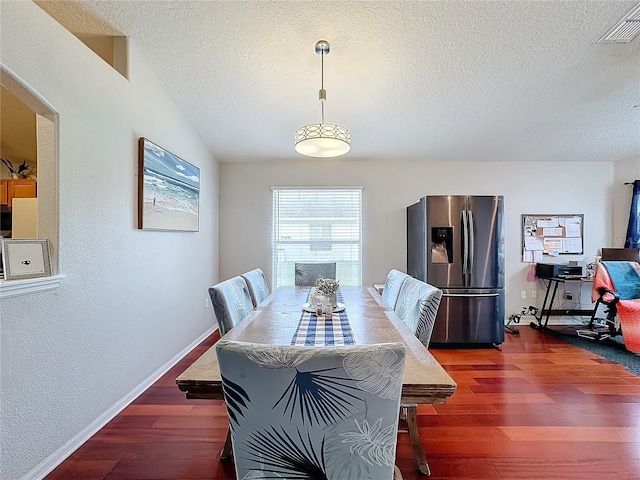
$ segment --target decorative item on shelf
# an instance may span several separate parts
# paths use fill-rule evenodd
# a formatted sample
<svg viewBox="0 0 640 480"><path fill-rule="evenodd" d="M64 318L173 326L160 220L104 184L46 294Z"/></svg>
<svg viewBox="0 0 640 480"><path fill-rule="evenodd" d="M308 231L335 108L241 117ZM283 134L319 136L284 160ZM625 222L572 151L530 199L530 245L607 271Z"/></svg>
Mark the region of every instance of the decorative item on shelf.
<svg viewBox="0 0 640 480"><path fill-rule="evenodd" d="M330 303L333 307L337 307L337 299L336 295L339 288L339 281L335 279L331 279L325 278L320 277L316 282L316 287L317 291L321 293L325 298L325 302L330 299Z"/></svg>
<svg viewBox="0 0 640 480"><path fill-rule="evenodd" d="M8 170L10 179L26 179L28 174L33 169L33 165L27 164L25 159L20 165L16 166L9 160L4 158L0 158L0 161L5 165Z"/></svg>

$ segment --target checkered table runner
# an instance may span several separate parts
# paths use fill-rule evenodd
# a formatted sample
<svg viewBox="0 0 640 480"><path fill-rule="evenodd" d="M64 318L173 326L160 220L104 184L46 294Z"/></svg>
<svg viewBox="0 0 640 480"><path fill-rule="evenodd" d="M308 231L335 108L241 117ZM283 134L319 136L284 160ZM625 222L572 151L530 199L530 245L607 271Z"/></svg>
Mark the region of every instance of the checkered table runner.
<svg viewBox="0 0 640 480"><path fill-rule="evenodd" d="M356 343L345 310L330 316L323 315L319 317L314 313L304 311L297 328L292 341L292 345L305 346L333 346L352 345ZM341 302L342 297L339 291L336 299Z"/></svg>

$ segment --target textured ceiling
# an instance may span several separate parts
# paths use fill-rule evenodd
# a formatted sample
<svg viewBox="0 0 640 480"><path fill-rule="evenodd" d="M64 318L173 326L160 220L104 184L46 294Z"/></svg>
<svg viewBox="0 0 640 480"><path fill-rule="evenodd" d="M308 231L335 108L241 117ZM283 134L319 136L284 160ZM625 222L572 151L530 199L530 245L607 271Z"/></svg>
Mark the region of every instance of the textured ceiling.
<svg viewBox="0 0 640 480"><path fill-rule="evenodd" d="M640 63L640 38L625 44L597 44L597 40L633 8L637 1L510 1L504 2L418 1L359 2L305 1L124 1L60 2L82 33L126 34L165 81L166 88L220 161L244 161L296 158L292 136L299 126L317 121L320 58L313 52L316 40L327 39L332 50L325 60L325 86L330 110L326 120L340 123L351 130L352 150L345 158L494 161L614 161L640 154L640 106Z"/></svg>

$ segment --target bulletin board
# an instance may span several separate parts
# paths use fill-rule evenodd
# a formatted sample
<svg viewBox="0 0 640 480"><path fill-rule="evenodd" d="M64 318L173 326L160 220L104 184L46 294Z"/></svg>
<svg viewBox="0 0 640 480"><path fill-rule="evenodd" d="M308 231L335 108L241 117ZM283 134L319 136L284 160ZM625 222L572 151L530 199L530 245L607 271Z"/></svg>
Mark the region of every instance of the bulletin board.
<svg viewBox="0 0 640 480"><path fill-rule="evenodd" d="M583 254L584 214L550 214L544 215L522 214L522 242L523 262L538 262L542 260L543 255L552 256L567 254Z"/></svg>

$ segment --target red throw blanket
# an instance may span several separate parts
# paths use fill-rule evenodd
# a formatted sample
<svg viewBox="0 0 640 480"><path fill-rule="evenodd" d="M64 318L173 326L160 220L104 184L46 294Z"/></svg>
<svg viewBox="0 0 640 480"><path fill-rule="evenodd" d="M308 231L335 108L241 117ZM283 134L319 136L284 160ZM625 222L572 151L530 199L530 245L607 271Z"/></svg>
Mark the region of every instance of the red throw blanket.
<svg viewBox="0 0 640 480"><path fill-rule="evenodd" d="M632 299L620 300L616 305L622 331L625 347L630 351L637 354L640 354L640 298L636 299ZM599 297L598 288L603 287L615 292L616 288L606 267L601 262L596 270L592 292L592 301L596 301ZM637 262L630 262L636 270L640 273L640 264ZM605 294L604 299L608 301L612 299L611 294Z"/></svg>

